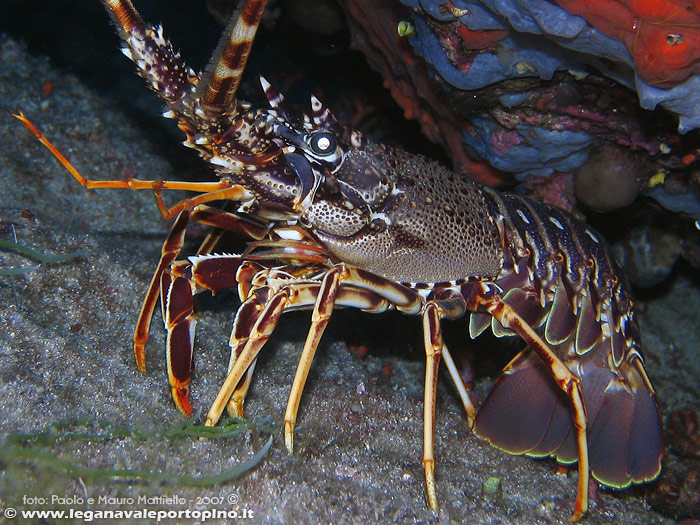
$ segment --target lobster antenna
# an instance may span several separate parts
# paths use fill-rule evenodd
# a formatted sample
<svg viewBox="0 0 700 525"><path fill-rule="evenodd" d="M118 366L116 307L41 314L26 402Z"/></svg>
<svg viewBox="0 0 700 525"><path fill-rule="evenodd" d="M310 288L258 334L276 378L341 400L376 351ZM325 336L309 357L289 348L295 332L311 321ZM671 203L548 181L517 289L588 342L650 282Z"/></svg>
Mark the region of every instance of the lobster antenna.
<svg viewBox="0 0 700 525"><path fill-rule="evenodd" d="M115 23L118 27L123 40L127 40L130 35L135 34L142 38L146 30L146 25L132 4L130 0L105 0L104 2L110 15Z"/></svg>
<svg viewBox="0 0 700 525"><path fill-rule="evenodd" d="M252 45L259 24L266 4L266 0L245 0L240 11L235 11L206 69L200 84L202 91L201 101L203 105L213 109L225 111L235 103L235 97Z"/></svg>

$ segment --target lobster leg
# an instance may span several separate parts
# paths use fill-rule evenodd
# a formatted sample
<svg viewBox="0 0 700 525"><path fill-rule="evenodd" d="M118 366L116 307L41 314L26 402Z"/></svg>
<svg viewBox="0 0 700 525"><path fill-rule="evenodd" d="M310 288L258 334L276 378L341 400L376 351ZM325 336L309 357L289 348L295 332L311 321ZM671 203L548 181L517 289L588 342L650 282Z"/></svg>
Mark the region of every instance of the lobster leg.
<svg viewBox="0 0 700 525"><path fill-rule="evenodd" d="M307 340L316 342L306 344L302 356L302 363L296 375L285 418L289 422L285 424L287 436L292 433L299 401L316 346L332 310L333 304L357 308L370 312L383 312L391 305L412 313L418 309L420 302L416 296L404 287L349 266L340 265L331 269L326 291L321 292L321 282L298 279L288 273L285 278L274 277L274 269L247 260L239 267L236 278L241 298L244 302L236 317L230 341L231 355L225 388L230 389L227 393L220 391L216 403L228 403L229 414L242 416L244 400L252 378L253 358L247 368L237 367L242 354L262 336L252 333L267 307L262 295L286 290L294 290L286 301L285 311L291 309L305 309L318 304L319 323L313 325ZM223 410L223 405L210 409L211 424L215 424ZM258 260L270 257L283 260L290 257L289 253L281 252L267 253ZM318 257L300 252L290 256L296 259L305 256ZM329 284L337 278L331 276L337 271L340 284ZM293 444L293 436L285 438L288 444ZM250 243L261 247L267 243ZM331 298L328 291L335 288ZM273 330L271 326L265 340ZM255 288L255 295L250 293Z"/></svg>
<svg viewBox="0 0 700 525"><path fill-rule="evenodd" d="M193 413L189 397L189 387L193 368L192 364L193 346L197 321L195 317L192 299L196 289L194 282L184 277L175 277L172 281L169 273L163 273L163 279L168 282L164 305L164 314L163 319L167 332L166 357L171 395L177 407L190 418Z"/></svg>
<svg viewBox="0 0 700 525"><path fill-rule="evenodd" d="M255 224L248 221L241 220L241 216L232 213L202 205L196 208L196 218L199 222L215 227L204 240L197 253L198 255L210 253L225 231L234 231L255 239L260 239L264 238L267 228ZM256 363L255 359L246 373L246 377L236 389L228 406L229 415L243 418L243 402L251 383ZM231 354L228 370L232 368L235 358L240 351L234 343L234 333L232 333L230 342ZM239 286L239 294L242 300L247 299L248 292L244 293L241 284L248 286L248 282L240 280L238 271L235 279Z"/></svg>
<svg viewBox="0 0 700 525"><path fill-rule="evenodd" d="M199 222L213 227L197 251L197 255L207 254L212 252L224 233L228 231L240 233L255 239L262 239L268 229L244 220L236 214L203 205L199 205L193 212L193 217ZM251 383L256 363L255 359L246 373L246 377L236 389L228 406L228 411L232 416L243 417L243 401ZM231 356L228 369L230 370L237 354L233 339L234 334L232 333L230 344L231 350ZM237 272L235 282L230 284L232 288L239 283L239 294L242 300L246 300L248 293L242 294L241 281Z"/></svg>
<svg viewBox="0 0 700 525"><path fill-rule="evenodd" d="M193 297L199 290L208 289L215 293L224 288L233 288L237 287L236 270L240 264L240 256L222 256L202 257L203 252L211 250L215 244L214 239L208 237L198 251L199 256L192 265L186 262L178 266L173 264L183 245L188 218L229 231L239 231L250 235L263 236L265 228L240 219L237 215L206 206L198 206L190 213L186 210L179 214L163 246L161 258L146 295L136 327L134 338L135 355L140 370L145 372L145 344L148 338L149 327L160 287L163 320L168 334L166 350L169 381L174 401L180 410L189 416L192 412L189 397L189 384L191 379L193 347L196 323L193 308Z"/></svg>
<svg viewBox="0 0 700 525"><path fill-rule="evenodd" d="M232 337L232 362L228 375L207 416L206 425L215 425L228 402L239 415L250 382L252 371L257 355L273 331L282 313L290 309L308 308L313 303L312 325L309 331L290 394L285 415L285 443L290 452L293 447L293 435L299 402L315 351L335 305L353 306L372 311L381 311L391 304L410 313L421 302L403 287L392 283L387 283L356 268L344 265L337 265L327 271L321 284L302 280L296 281L290 275L290 281L280 286L272 276L272 269L262 268L256 278L263 276L265 283L248 297L237 315ZM434 509L438 507L434 473L434 438L436 395L439 362L445 349L439 321L444 317L457 318L464 314L467 303L457 294L444 296L428 302L422 312L426 355L424 426L424 457L423 461L429 505ZM465 392L460 391L470 426L474 418L473 405ZM456 384L460 382L452 364L450 372Z"/></svg>
<svg viewBox="0 0 700 525"><path fill-rule="evenodd" d="M264 307L252 326L249 337L237 358L208 413L205 425L212 426L217 423L225 407L244 374L255 360L257 355L269 338L277 324L291 295L290 289L286 286L268 298L267 296L270 292L270 288L262 288L258 290L247 301L259 301ZM261 298L256 297L257 294L264 294Z"/></svg>
<svg viewBox="0 0 700 525"><path fill-rule="evenodd" d="M273 288L277 290L270 301L280 293L284 293L286 308L305 308L320 301L318 309L318 320L313 324L303 351L301 365L296 375L285 418L285 441L289 447L293 446L293 432L296 413L303 388L316 347L330 315L340 285L331 283L342 276L343 292L340 302L344 305L375 312L385 310L389 303L410 313L418 309L421 301L406 288L353 267L340 265L329 270L328 287L323 293L318 292L319 283L293 280L281 286L263 286L249 297L250 282L256 274L255 269L266 269L253 263L242 264L236 277L232 278L230 274L232 268L238 269L238 265L220 263L222 257L196 259L193 269L193 277L199 285L215 292L222 287L232 288L238 282L240 295L245 301L237 315L230 341L231 353L228 376L209 412L206 424L215 425L227 403L231 414L242 416L243 403L251 381L256 356L271 334L284 308L274 315L269 311L270 303L262 300L263 293L269 294ZM181 328L176 321L168 330L182 330L181 335L169 344L170 348L177 348L178 356L191 357L193 332L185 331L184 322L189 326L195 321L188 318L194 287L188 300L186 294L182 294L182 304L172 307L177 314L163 316L179 320ZM209 280L217 279L217 283L209 282L197 272L200 265L213 264ZM177 396L176 403L181 407L182 391L182 381L170 374ZM240 273L248 273L246 278ZM337 271L338 277L332 277Z"/></svg>
<svg viewBox="0 0 700 525"><path fill-rule="evenodd" d="M237 312L229 342L230 348L230 356L228 370L230 372L250 337L251 330L264 307L264 303L260 302L261 294L252 295L253 290L261 288L277 289L280 287L273 285L274 280L271 276L272 270L254 262L245 261L238 270L236 277L238 284L239 295L243 303ZM231 416L244 417L243 406L252 380L256 360L252 361L244 376L235 388L227 405L227 410ZM293 299L287 304L287 310L291 307L297 308L310 307L313 303L315 294L308 289L312 287L318 287L318 283L314 283L301 288L296 284ZM289 286L288 282L283 286Z"/></svg>
<svg viewBox="0 0 700 525"><path fill-rule="evenodd" d="M265 228L243 220L234 214L206 206L195 206L191 213L186 209L179 213L163 245L161 258L155 271L143 302L134 334L134 346L137 364L140 371L145 372L145 347L148 337L150 324L160 288L161 297L165 299L170 283L169 278L165 277L165 273L178 256L183 245L186 228L190 218L201 223L230 231L243 233L257 238L264 235ZM212 240L207 239L198 251L198 254L206 253L213 248ZM164 320L166 315L165 310L166 301L162 300ZM213 282L204 287L213 290Z"/></svg>
<svg viewBox="0 0 700 525"><path fill-rule="evenodd" d="M320 322L317 327L313 324L306 341L312 341L305 345L290 393L285 419L285 432L292 433L296 421L298 405L315 351L323 331L334 306L351 307L370 312L384 312L389 306L389 302L373 292L344 285L341 280L339 285L328 284L324 293L322 282L303 280L294 281L287 278L283 286L294 291L285 307L285 311L317 308ZM263 308L264 304L245 300L237 315L231 338L231 358L229 366L230 371L250 336L251 328ZM249 271L249 266L257 267L256 281L261 277L267 280L263 286L273 290L280 289L280 284L270 270L253 263L245 262L238 271L239 291L250 286L250 277L243 275ZM233 392L227 408L232 415L242 416L244 402L252 377L253 362L243 378ZM336 286L337 290L332 293L333 297L332 302L328 290L329 286ZM293 436L284 438L287 444L293 445ZM241 292L242 299L250 294ZM336 279L331 276L327 282Z"/></svg>
<svg viewBox="0 0 700 525"><path fill-rule="evenodd" d="M476 409L465 387L459 372L446 345L442 347L442 357L465 410L467 417L467 425L469 429L472 429L474 425Z"/></svg>
<svg viewBox="0 0 700 525"><path fill-rule="evenodd" d="M436 298L428 301L422 312L422 317L426 365L424 388L424 441L423 464L425 476L428 504L434 510L438 510L438 504L434 474L434 447L436 398L438 378L438 369L441 358L444 355L451 376L465 408L469 429L473 424L475 413L474 406L465 390L448 350L443 341L440 321L444 318L458 319L464 315L466 308L466 303L460 294L447 290L436 294Z"/></svg>
<svg viewBox="0 0 700 525"><path fill-rule="evenodd" d="M334 266L325 273L322 282L295 279L290 275L283 286L273 275L273 269L263 267L246 263L238 270L249 274L243 281L251 281L254 271L256 281L262 280L264 284L248 296L237 314L231 339L232 355L228 375L208 414L206 424L215 425L226 405L236 414L240 415L258 353L273 331L282 313L287 310L308 308L313 304L312 323L302 352L285 413L285 443L290 453L293 448L294 429L301 395L318 344L335 305L356 307L370 311L384 311L390 304L408 311L412 311L419 302L399 285L385 283L375 276L372 281L368 280L369 275L356 268L344 265ZM474 419L474 408L464 388L459 388L461 381L442 339L440 324L442 318L459 318L465 313L466 303L460 295L447 292L444 296L428 302L422 312L426 355L424 426L424 457L423 461L429 505L434 509L438 508L434 472L434 439L436 394L439 362L444 351L450 360L450 373L456 384L466 410L470 428Z"/></svg>
<svg viewBox="0 0 700 525"><path fill-rule="evenodd" d="M332 267L324 276L313 308L311 324L300 358L292 385L284 418L285 442L286 447L291 454L293 450L294 431L298 408L303 390L318 344L331 316L341 280L341 271L339 267Z"/></svg>
<svg viewBox="0 0 700 525"><path fill-rule="evenodd" d="M183 210L178 216L174 222L162 248L161 257L145 295L136 325L133 338L135 357L139 371L146 373L145 346L149 336L150 325L159 293L162 295L162 290L169 284L162 281L166 270L172 264L179 254L184 242L184 238L190 215L189 211ZM163 308L163 317L165 320L165 308Z"/></svg>
<svg viewBox="0 0 700 525"><path fill-rule="evenodd" d="M255 294L245 301L237 311L229 343L230 349L230 358L227 372L230 373L233 368L238 357L244 349L246 344L250 338L250 333L254 324L264 307L264 303L261 303L261 294ZM243 418L244 414L243 409L244 402L252 380L253 374L257 359L254 359L246 371L245 376L237 385L227 405L227 409L230 415Z"/></svg>
<svg viewBox="0 0 700 525"><path fill-rule="evenodd" d="M439 306L433 302L428 302L422 313L425 353L426 351L426 362L424 392L424 416L423 420L424 434L423 466L424 470L428 503L431 509L438 510L438 504L434 472L434 444L436 399L438 376L438 368L444 344L440 324L442 313Z"/></svg>
<svg viewBox="0 0 700 525"><path fill-rule="evenodd" d="M291 449L293 445L293 431L300 399L316 348L332 312L333 306L352 307L371 312L384 312L391 305L386 299L371 291L342 285L341 280L333 275L337 272L332 270L329 277L322 282L303 280L296 281L285 279L285 284L281 286L277 279L271 277L266 285L258 288L246 299L237 314L231 338L231 357L229 365L229 376L250 340L258 338L253 333L254 327L266 309L266 304L262 299L276 290L281 291L287 290L290 294L283 311L314 308L311 326L291 391L285 416L285 441ZM246 372L246 377L239 376L237 386L233 389L228 402L228 411L233 415L242 416L244 402L252 377L253 360ZM245 262L239 270L239 289L251 285L240 280L240 276L251 263ZM263 268L259 276L267 271ZM236 373L244 373L239 369Z"/></svg>
<svg viewBox="0 0 700 525"><path fill-rule="evenodd" d="M368 298L368 294L380 301L372 305L371 311L381 311L386 308L387 302L392 290L384 290L385 296L381 293L376 293L363 282L360 273L346 265L339 265L330 269L325 275L317 296L312 315L312 325L307 336L290 394L284 420L285 424L285 444L290 453L293 449L294 431L298 408L303 390L317 346L330 318L339 290L345 290L350 292L350 301L348 305L367 310L367 304L361 304ZM405 299L398 304L408 306L413 303Z"/></svg>
<svg viewBox="0 0 700 525"><path fill-rule="evenodd" d="M296 421L298 407L307 376L318 344L332 312L334 306L351 307L374 313L386 311L390 304L385 298L368 289L363 289L344 283L343 278L348 276L347 268L340 266L334 267L325 273L322 281L299 278L289 275L281 279L274 269L269 269L247 260L238 270L239 292L244 299L249 296L248 286L263 286L275 290L282 286L292 289L293 293L285 307L285 311L313 308L312 322L292 386L285 415L285 442L291 453L293 446L293 432ZM257 306L247 301L239 310L231 337L231 352L230 370L244 347L255 319L253 317L259 315L262 305ZM232 415L242 415L242 408L251 378L253 363L246 376L235 389L229 402L228 409Z"/></svg>
<svg viewBox="0 0 700 525"><path fill-rule="evenodd" d="M588 502L589 467L586 429L587 425L586 414L579 379L572 374L556 354L554 354L547 344L517 312L510 305L505 302L487 285L482 284L477 287L482 289L472 294L467 300L467 307L471 310L484 309L505 327L510 329L517 333L543 361L547 365L552 376L561 390L567 395L571 404L573 421L575 429L578 454L578 470L579 474L576 499L571 520L575 521L582 517L587 508Z"/></svg>
<svg viewBox="0 0 700 525"><path fill-rule="evenodd" d="M435 292L434 298L430 301L440 307L440 319L444 318L454 320L462 318L466 312L466 303L462 295L450 289L446 289ZM474 404L471 400L449 351L447 347L443 344L442 351L442 357L465 410L468 428L473 428L476 412Z"/></svg>
<svg viewBox="0 0 700 525"><path fill-rule="evenodd" d="M234 213L228 211L211 207L204 205L199 205L192 212L192 219L202 224L214 227L216 230L210 233L197 251L197 255L211 253L220 238L221 234L225 231L239 233L247 237L255 239L263 239L268 229L268 228L249 221Z"/></svg>
<svg viewBox="0 0 700 525"><path fill-rule="evenodd" d="M316 304L317 318L311 329L303 352L301 365L296 375L285 418L286 436L292 435L300 397L316 347L330 315L334 304L359 308L371 312L384 311L391 304L412 311L421 303L409 290L375 276L369 281L370 274L346 265L339 265L326 272L330 277L324 278L325 285L314 281L287 279L276 279L267 274L265 285L260 287L247 298L237 316L231 340L233 364L230 368L227 378L209 412L206 425L215 425L227 402L235 414L240 414L250 377L240 382L260 350L273 331L280 315L287 309L304 309ZM249 271L248 265L242 265L238 273ZM280 293L284 296L283 306L278 305ZM285 438L288 444L293 444L293 436ZM268 300L267 295L274 293Z"/></svg>
<svg viewBox="0 0 700 525"><path fill-rule="evenodd" d="M285 430L285 445L291 454L293 450L294 431L298 408L303 390L317 346L330 318L335 302L373 312L385 310L388 304L385 299L379 295L363 289L357 289L344 282L352 277L346 266L340 265L332 268L326 273L317 294L312 315L312 323L300 359L291 390L284 418ZM346 292L341 299L337 301L340 291Z"/></svg>
<svg viewBox="0 0 700 525"><path fill-rule="evenodd" d="M264 294L270 294L266 281L271 269L250 261L245 261L238 270L236 276L239 296L243 303L236 313L233 327L229 341L230 351L230 357L228 367L228 374L232 370L238 357L241 353L250 338L251 330L263 310L265 305L263 300L265 296L262 292L253 295L253 291L262 288L268 289ZM252 361L244 376L235 388L227 405L227 412L234 417L244 417L243 408L246 396L251 384L257 358Z"/></svg>
<svg viewBox="0 0 700 525"><path fill-rule="evenodd" d="M173 398L179 409L189 416L193 415L189 398L189 384L191 380L193 349L196 323L193 300L195 294L205 289L215 293L224 288L235 288L237 284L236 277L236 269L241 263L241 256L231 255L203 256L193 257L193 262L176 263L163 273L161 283L163 311L163 318L168 335L166 349L169 381Z"/></svg>

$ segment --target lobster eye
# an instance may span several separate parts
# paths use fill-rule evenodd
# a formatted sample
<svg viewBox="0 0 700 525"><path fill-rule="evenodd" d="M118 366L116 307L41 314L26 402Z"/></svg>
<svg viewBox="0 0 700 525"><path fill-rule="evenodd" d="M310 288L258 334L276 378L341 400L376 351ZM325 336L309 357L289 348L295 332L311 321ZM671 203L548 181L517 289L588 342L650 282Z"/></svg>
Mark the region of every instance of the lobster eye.
<svg viewBox="0 0 700 525"><path fill-rule="evenodd" d="M323 156L331 154L336 151L337 143L334 133L326 132L318 132L310 137L309 142L309 146L314 154Z"/></svg>

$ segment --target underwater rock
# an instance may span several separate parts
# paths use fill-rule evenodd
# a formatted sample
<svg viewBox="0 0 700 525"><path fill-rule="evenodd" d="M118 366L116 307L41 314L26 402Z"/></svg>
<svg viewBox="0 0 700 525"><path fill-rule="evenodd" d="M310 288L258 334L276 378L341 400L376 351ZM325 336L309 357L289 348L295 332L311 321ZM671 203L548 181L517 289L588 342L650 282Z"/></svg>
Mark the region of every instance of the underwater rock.
<svg viewBox="0 0 700 525"><path fill-rule="evenodd" d="M680 256L682 247L682 240L676 232L665 230L651 226L642 226L634 229L629 233L624 241L614 246L616 256L624 268L627 277L632 285L642 288L649 288L662 282L670 276L674 265Z"/></svg>
<svg viewBox="0 0 700 525"><path fill-rule="evenodd" d="M619 156L621 181L614 181L614 171L602 182L611 184L606 193L620 197L608 203L588 198L587 205L600 210L624 206L632 195L650 195L670 210L694 210L699 188L691 182L693 166L698 159L696 133L688 133L700 126L700 100L696 95L700 86L697 57L700 47L694 45L698 28L683 25L700 17L696 6L669 0L654 2L595 2L492 0L455 1L417 0L387 1L349 0L345 4L354 43L383 76L385 83L408 117L419 120L424 134L447 149L457 171L486 184L509 184L535 175L546 177L575 172L602 148L629 152ZM649 179L671 175L686 180L684 190L669 197ZM644 170L634 181L623 165L630 154ZM651 48L634 47L640 39L654 43ZM401 21L403 39L396 29Z"/></svg>
<svg viewBox="0 0 700 525"><path fill-rule="evenodd" d="M583 203L595 211L603 212L616 210L632 203L635 199L639 191L641 178L638 156L629 151L609 144L590 156L586 162L576 170L574 176L576 197Z"/></svg>

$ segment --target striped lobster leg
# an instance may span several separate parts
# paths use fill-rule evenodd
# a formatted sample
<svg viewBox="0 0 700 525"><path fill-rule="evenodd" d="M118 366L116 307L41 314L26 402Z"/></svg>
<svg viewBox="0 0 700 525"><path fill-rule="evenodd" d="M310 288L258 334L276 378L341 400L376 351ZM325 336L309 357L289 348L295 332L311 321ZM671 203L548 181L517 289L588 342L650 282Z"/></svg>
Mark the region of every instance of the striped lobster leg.
<svg viewBox="0 0 700 525"><path fill-rule="evenodd" d="M148 338L149 328L158 293L160 293L163 319L167 332L166 358L172 397L177 407L188 416L192 415L189 390L193 366L193 350L196 322L193 309L193 296L206 288L214 293L226 288L237 287L236 271L241 262L239 256L206 256L214 246L218 236L207 236L194 263L183 262L174 263L181 250L187 225L190 219L220 230L241 233L254 238L261 238L266 233L266 228L242 219L235 214L205 206L197 206L191 213L184 211L179 214L163 246L162 255L146 295L135 331L135 346L137 362L141 370L145 372L145 344Z"/></svg>
<svg viewBox="0 0 700 525"><path fill-rule="evenodd" d="M206 289L214 293L225 288L234 288L238 285L235 276L237 269L241 262L240 256L203 256L195 258L193 263L182 261L171 266L162 276L161 287L162 293L161 297L164 313L163 318L167 334L166 355L169 382L173 399L180 410L189 416L193 414L189 397L189 389L193 368L193 348L197 321L195 317L193 299L196 294Z"/></svg>
<svg viewBox="0 0 700 525"><path fill-rule="evenodd" d="M230 289L238 287L240 296L247 298L237 312L230 341L231 353L229 369L233 367L243 345L248 341L251 327L245 321L249 319L256 320L261 310L260 294L250 298L250 292L240 290L250 290L250 282L242 281L240 275L246 275L251 263L243 261L240 255L218 255L200 254L180 263L176 263L167 271L163 273L161 302L163 306L163 317L167 335L166 354L169 380L172 396L178 408L188 416L192 415L189 390L193 369L193 356L196 322L194 311L194 295L207 289L214 294L223 289ZM243 402L251 382L255 364L254 359L240 383L236 387L228 410L233 416L243 417Z"/></svg>
<svg viewBox="0 0 700 525"><path fill-rule="evenodd" d="M11 116L17 119L35 136L81 185L87 189L102 188L124 189L153 191L158 208L164 218L171 218L177 216L163 245L161 257L146 294L140 311L133 338L135 358L140 372L146 372L145 346L148 339L152 317L160 290L166 285L162 282L166 270L179 255L184 239L184 235L190 219L217 227L234 231L238 231L256 239L262 238L266 229L253 223L241 220L236 215L209 211L214 210L203 203L224 199L239 201L247 197L247 193L242 186L223 180L219 182L190 182L134 179L118 180L95 180L85 178L73 165L20 110ZM191 191L199 193L196 197L181 200L170 208L165 207L162 197L162 190ZM123 15L127 20L131 20L130 16Z"/></svg>
<svg viewBox="0 0 700 525"><path fill-rule="evenodd" d="M460 294L449 290L431 300L423 307L420 299L411 291L403 286L347 265L336 265L324 271L322 275L312 280L294 277L279 270L246 262L239 268L239 281L248 281L254 287L237 314L231 338L232 353L229 374L209 412L206 425L216 424L226 404L234 406L234 412L240 414L251 371L258 353L275 327L280 315L286 311L313 308L311 324L292 385L284 418L286 446L291 453L293 447L294 431L299 403L315 352L323 332L335 307L351 307L378 314L393 306L411 315L422 311L424 323L426 359L424 422L424 467L428 500L430 508L438 509L434 473L434 438L436 395L438 377L437 370L441 355L445 356L449 371L465 407L470 426L474 419L475 411L447 349L442 341L440 322L442 318L455 319L464 315L466 303ZM249 272L258 272L252 279Z"/></svg>
<svg viewBox="0 0 700 525"><path fill-rule="evenodd" d="M378 291L374 286L379 278L361 270L343 265L321 270L321 274L313 279L296 277L274 268L264 268L253 280L254 286L236 318L232 339L233 365L208 415L207 424L214 425L219 419L224 408L232 397L244 374L272 332L281 314L285 311L313 308L312 323L293 384L285 419L285 441L289 449L293 448L293 432L298 405L313 357L323 331L335 306L358 308L370 312L381 312L398 303L402 307L417 312L421 302L411 291L402 286L386 281L394 288ZM243 401L236 401L236 407Z"/></svg>

